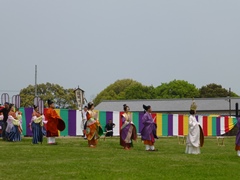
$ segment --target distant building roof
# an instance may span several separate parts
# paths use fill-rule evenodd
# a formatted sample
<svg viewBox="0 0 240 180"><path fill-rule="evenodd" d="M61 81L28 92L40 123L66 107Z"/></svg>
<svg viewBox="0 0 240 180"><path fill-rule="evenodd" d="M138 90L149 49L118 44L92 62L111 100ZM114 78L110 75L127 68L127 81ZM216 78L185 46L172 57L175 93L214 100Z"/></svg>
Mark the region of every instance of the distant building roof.
<svg viewBox="0 0 240 180"><path fill-rule="evenodd" d="M192 101L192 99L156 99L154 100L107 100L103 101L98 105L97 105L95 109L102 111L123 111L123 104L127 104L130 107L131 111L143 111L142 105L144 104L147 105L151 105L152 109L152 111L157 112L187 112L191 109L190 108ZM202 111L206 112L211 111L211 112L218 111L228 111L229 109L229 103L228 98L195 98L195 101L197 105L197 111ZM231 98L231 110L235 110L235 104L240 102L240 98ZM239 105L240 108L240 103Z"/></svg>

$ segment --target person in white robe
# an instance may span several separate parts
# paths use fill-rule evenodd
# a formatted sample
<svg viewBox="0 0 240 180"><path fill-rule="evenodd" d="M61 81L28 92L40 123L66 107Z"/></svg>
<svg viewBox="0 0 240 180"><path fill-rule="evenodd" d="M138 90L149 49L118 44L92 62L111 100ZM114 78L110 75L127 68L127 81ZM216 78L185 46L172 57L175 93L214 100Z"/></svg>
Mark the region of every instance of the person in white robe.
<svg viewBox="0 0 240 180"><path fill-rule="evenodd" d="M203 136L202 129L199 122L197 120L195 116L197 107L196 102L195 104L194 100L191 106L190 114L189 119L189 131L186 142L186 148L185 153L188 154L200 154L200 148L203 144Z"/></svg>

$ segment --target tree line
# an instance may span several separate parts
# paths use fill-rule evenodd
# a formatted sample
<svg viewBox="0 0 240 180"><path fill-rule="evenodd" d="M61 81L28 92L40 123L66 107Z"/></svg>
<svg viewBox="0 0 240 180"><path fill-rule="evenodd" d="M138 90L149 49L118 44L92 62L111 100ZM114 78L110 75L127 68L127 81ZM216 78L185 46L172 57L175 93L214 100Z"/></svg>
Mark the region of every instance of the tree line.
<svg viewBox="0 0 240 180"><path fill-rule="evenodd" d="M156 87L143 85L143 84L134 80L130 79L121 79L123 80L118 80L108 86L98 94L92 101L97 105L104 100L126 100L149 99L159 99L182 98L190 98L194 97L197 98L204 98L225 97L229 96L234 97L239 97L236 93L232 92L229 95L229 91L220 85L213 83L197 88L195 85L183 80L174 80L167 83L163 83ZM74 89L66 89L59 85L47 82L37 85L38 92L37 93L40 98L45 102L49 99L54 100L56 105L60 108L73 109L77 109L75 96ZM21 103L21 107L26 107L33 106L33 102L35 97L35 89L33 85L29 85L28 87L24 88L20 91Z"/></svg>
<svg viewBox="0 0 240 180"><path fill-rule="evenodd" d="M229 96L234 97L238 97L237 93L231 92L229 95L229 91L220 85L213 83L208 84L199 88L192 84L184 80L174 80L167 83L163 83L156 87L150 86L146 86L134 80L130 79L125 79L121 80L118 80L112 84L107 87L102 91L95 97L94 102L97 106L101 101L106 100L125 100L148 99L161 99L184 98L210 98L225 97Z"/></svg>

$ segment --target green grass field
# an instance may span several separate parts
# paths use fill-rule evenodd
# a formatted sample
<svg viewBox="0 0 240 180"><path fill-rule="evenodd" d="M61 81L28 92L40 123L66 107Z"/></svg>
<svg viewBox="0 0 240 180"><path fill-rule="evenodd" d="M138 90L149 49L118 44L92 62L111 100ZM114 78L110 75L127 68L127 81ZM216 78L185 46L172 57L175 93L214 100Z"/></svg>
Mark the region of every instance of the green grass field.
<svg viewBox="0 0 240 180"><path fill-rule="evenodd" d="M93 149L87 147L87 141L81 138L71 138L65 137L57 139L58 145L47 145L45 137L43 145L31 145L31 138L24 138L22 142L17 142L13 143L0 141L1 156L0 161L0 179L44 179L115 179L120 180L131 179L177 179L229 179L234 180L240 178L240 158L238 158L234 149L235 137L229 137L225 138L225 146L217 146L216 138L205 138L205 145L201 150L201 155L190 155L184 154L185 145L179 145L176 137L163 137L156 141L156 147L160 151L154 152L146 152L143 145L140 140L134 143L134 148L129 151L124 150L119 145L119 138L109 138L104 141L101 138L97 148Z"/></svg>

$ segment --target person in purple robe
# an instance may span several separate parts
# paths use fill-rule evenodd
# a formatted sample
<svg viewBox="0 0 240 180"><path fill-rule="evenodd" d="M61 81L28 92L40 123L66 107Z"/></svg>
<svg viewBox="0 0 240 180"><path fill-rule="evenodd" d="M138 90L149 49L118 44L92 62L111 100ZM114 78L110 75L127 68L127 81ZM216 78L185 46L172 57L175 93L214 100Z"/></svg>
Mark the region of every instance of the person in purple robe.
<svg viewBox="0 0 240 180"><path fill-rule="evenodd" d="M133 147L133 140L135 140L136 142L137 137L137 133L136 128L132 121L130 110L130 108L125 104L123 105L124 109L124 113L122 115L122 126L120 132L120 145L126 150L130 150L131 147Z"/></svg>
<svg viewBox="0 0 240 180"><path fill-rule="evenodd" d="M141 138L144 143L146 147L146 151L157 151L154 146L155 140L156 139L158 139L156 132L157 126L152 117L151 113L152 111L151 106L149 106L143 105L144 113L145 113L142 119L142 122L144 126L141 132Z"/></svg>
<svg viewBox="0 0 240 180"><path fill-rule="evenodd" d="M235 149L237 152L237 154L240 158L240 119L238 116L237 120L238 120L237 124L238 130L236 137L236 144Z"/></svg>

